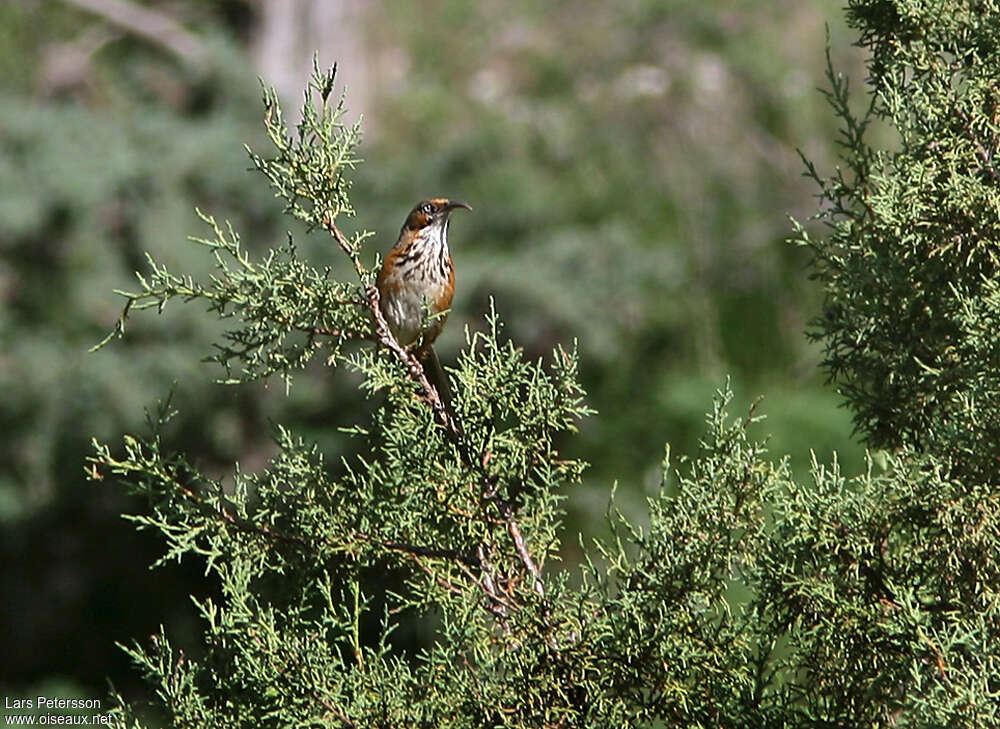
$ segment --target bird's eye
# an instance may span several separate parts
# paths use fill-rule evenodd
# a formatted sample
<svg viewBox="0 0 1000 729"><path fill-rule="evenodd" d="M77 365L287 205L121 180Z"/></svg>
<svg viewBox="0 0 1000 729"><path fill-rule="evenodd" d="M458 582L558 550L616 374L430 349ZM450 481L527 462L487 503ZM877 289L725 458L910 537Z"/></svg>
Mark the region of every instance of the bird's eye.
<svg viewBox="0 0 1000 729"><path fill-rule="evenodd" d="M431 203L427 202L421 206L421 210L424 214L429 215L433 215L435 208Z"/></svg>

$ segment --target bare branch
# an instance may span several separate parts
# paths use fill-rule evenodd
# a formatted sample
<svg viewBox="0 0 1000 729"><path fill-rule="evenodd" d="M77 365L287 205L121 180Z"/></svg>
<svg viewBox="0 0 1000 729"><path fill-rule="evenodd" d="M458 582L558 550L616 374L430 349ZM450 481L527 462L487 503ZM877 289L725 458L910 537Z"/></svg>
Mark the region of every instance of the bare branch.
<svg viewBox="0 0 1000 729"><path fill-rule="evenodd" d="M62 0L99 16L111 24L140 37L188 61L196 61L203 58L207 55L205 47L197 37L185 29L180 23L161 12L123 0Z"/></svg>

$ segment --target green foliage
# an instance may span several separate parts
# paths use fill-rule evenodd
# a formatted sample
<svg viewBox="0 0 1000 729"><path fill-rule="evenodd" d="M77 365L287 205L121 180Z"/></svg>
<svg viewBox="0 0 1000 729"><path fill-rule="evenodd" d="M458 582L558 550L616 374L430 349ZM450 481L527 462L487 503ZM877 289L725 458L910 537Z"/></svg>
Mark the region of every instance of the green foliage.
<svg viewBox="0 0 1000 729"><path fill-rule="evenodd" d="M290 387L292 371L301 370L329 340L332 360L338 358L343 341L363 335L367 320L362 313L363 299L360 284L372 281L372 275L363 270L359 257L361 243L369 235L358 232L351 241L340 238L362 281L353 285L331 279L332 268L318 270L299 260L290 233L287 245L270 253L261 263L253 262L230 223L224 229L210 216L200 215L213 231L213 238L191 238L213 251L217 272L206 286L195 282L191 276L177 276L146 254L152 273L147 277L139 274L140 292L117 291L128 300L115 331L93 349L99 349L115 335L123 335L129 311L155 308L161 313L170 300L205 301L220 319L238 318L240 327L227 331L213 358L231 375L231 361L241 362L242 374L226 381L232 384L279 375ZM246 148L256 169L266 176L278 195L286 200L286 212L313 226L331 227L338 215L353 215L347 192L350 180L344 175L358 163L352 153L360 138L360 126L345 127L339 122L344 112L343 97L332 109L329 104L336 68L325 74L315 67L309 84L295 140L289 136L274 89L264 89L265 127L276 156L267 159Z"/></svg>
<svg viewBox="0 0 1000 729"><path fill-rule="evenodd" d="M344 174L354 169L359 160L353 155L361 135L360 120L347 128L342 123L345 107L343 95L333 109L328 105L333 89L336 67L329 73L322 72L318 65L318 58L314 57L313 68L295 139L289 137L275 89L264 87L265 129L278 154L273 158L265 159L247 149L254 166L268 178L277 195L286 200L286 212L306 222L312 227L320 226L342 214L354 215L348 194L351 180Z"/></svg>
<svg viewBox="0 0 1000 729"><path fill-rule="evenodd" d="M813 336L826 344L825 365L854 410L857 428L874 446L892 448L904 445L962 460L984 478L995 472L1000 430L1000 351L995 333L1000 311L996 283L1000 237L1000 175L994 157L1000 149L1000 49L997 45L1000 17L995 3L850 2L849 18L873 53L869 63L871 91L869 108L859 116L849 108L847 81L830 70L830 101L843 124L844 169L828 179L809 168L827 204L817 216L830 226L830 236L814 239L801 230L799 240L813 252L827 295L824 316L813 323ZM874 149L867 134L873 123L888 123L899 136L893 149Z"/></svg>
<svg viewBox="0 0 1000 729"><path fill-rule="evenodd" d="M788 677L779 694L794 717L816 717L863 726L941 726L992 727L1000 720L1000 705L996 702L1000 611L999 575L993 553L1000 538L1000 502L994 486L968 484L952 479L934 459L890 456L881 472L870 462L868 472L848 482L836 467L814 466L813 483L796 487L776 503L774 534L760 561L759 588L770 604L764 621L771 634L788 641L774 668Z"/></svg>
<svg viewBox="0 0 1000 729"><path fill-rule="evenodd" d="M367 389L386 398L369 427L351 431L366 442L362 457L344 461L336 479L329 474L317 449L279 428L278 454L267 471L247 476L236 470L231 491L164 447L160 434L169 417L169 405L161 406L148 439L126 438L123 457L97 443L94 476L114 475L150 501L152 514L132 517L143 528L156 528L168 538L166 559L201 555L221 583L225 605L201 604L208 625L208 656L196 662L176 658L165 635L149 650L131 650L147 675L163 685L159 697L179 722L218 726L265 722L283 725L311 710L329 717L362 713L390 676L403 669L387 640L402 614L433 609L474 632L476 646L513 645L548 619L540 570L558 548L560 486L578 480L583 464L559 457L553 439L587 413L576 378L576 355L558 349L549 367L525 360L522 351L498 341L499 321L493 315L488 332L471 335L454 374L459 387L453 405L460 427L438 406L412 355L393 342L378 311L376 289L354 290L295 260L292 246L256 264L240 247L237 235L211 222L216 238L198 242L213 248L220 271L206 286L156 265L139 292L128 294L118 333L131 309L162 308L171 300L206 301L219 317L239 320L218 359L240 361L245 379L277 373L288 380L321 344L332 343L328 362L361 372ZM404 588L395 594L378 585L384 612L377 648L360 643L361 619L370 611L360 576L373 570L406 570ZM350 244L335 225L333 186L310 209L341 245L362 283L372 278L359 262L361 234ZM316 145L352 147L351 132L336 125L316 125ZM427 677L391 679L404 692L396 711L408 708ZM346 337L377 339L380 344L345 352L340 347ZM310 90L318 93L332 86L333 73L315 75ZM277 162L255 156L259 170L274 179ZM307 338L300 348L288 348L285 336L304 331ZM532 608L532 622L514 612L522 605ZM245 703L231 698L236 687L248 692ZM311 156L311 171L330 159ZM355 676L345 670L350 663L367 672ZM347 693L339 686L345 679L356 685ZM286 153L276 136L278 160ZM276 694L278 677L288 690ZM290 676L289 665L306 668ZM248 643L247 630L260 638Z"/></svg>
<svg viewBox="0 0 1000 729"><path fill-rule="evenodd" d="M205 302L219 318L236 320L216 358L239 381L299 373L317 349L327 349L329 366L353 371L376 406L370 420L347 428L358 453L334 462L314 443L288 427L276 426L274 458L252 474L233 468L231 482L212 476L168 445L169 402L150 417L150 436L126 436L122 453L97 440L90 466L93 479L119 478L150 507L130 518L168 542L163 560L198 558L221 586L220 598L196 601L205 625L203 654L183 654L164 628L150 643L127 648L173 724L181 726L718 727L993 727L1000 723L1000 572L993 558L1000 544L993 410L998 376L990 333L998 295L993 266L997 89L993 38L1000 7L951 1L940 18L925 2L853 1L848 17L873 55L869 112L854 116L844 80L831 70L829 100L844 125L844 171L827 180L809 165L823 192L829 236L820 240L798 226L798 240L813 252L830 301L814 335L827 345L827 367L843 388L866 437L894 451L873 454L862 474L850 479L814 458L811 482L797 482L786 458L774 461L749 432L758 415L731 419L729 387L718 393L697 453L672 470L669 452L643 522L613 511L609 536L582 545L582 575L558 567L566 486L579 482L585 464L559 453L560 443L590 411L578 380L578 355L557 347L546 364L501 338L501 321L492 309L483 331L469 332L451 377L456 399L446 408L416 359L388 334L362 253L366 233L344 236L337 218L353 211L346 194L358 129L336 123L341 106L328 107L333 72L313 74L297 142L286 135L272 94L264 93L274 157L252 157L294 215L329 233L346 258L350 282L300 260L292 243L258 261L243 250L233 229L210 222L217 272L206 285L159 265L128 298L119 333L130 309L161 308L173 299ZM867 142L876 119L899 131L899 149L883 150ZM113 716L120 726L142 726L147 720L120 696ZM420 647L398 640L400 630L417 623L432 637ZM552 71L544 86L558 88L565 80Z"/></svg>
<svg viewBox="0 0 1000 729"><path fill-rule="evenodd" d="M669 453L663 464L664 480L657 495L649 500L649 527L645 531L619 515L614 542L597 547L608 569L590 563L586 572L598 590L603 622L595 653L605 657L602 667L607 715L588 726L653 725L656 720L671 726L758 726L763 693L770 677L765 673L767 636L760 635L754 607L734 598L734 588L750 579L766 543L765 508L775 488L788 476L786 464L767 463L763 445L749 440L747 430L754 416L730 423L726 410L732 396L728 390L718 393L699 454L677 473L677 485L667 485L671 467Z"/></svg>
<svg viewBox="0 0 1000 729"><path fill-rule="evenodd" d="M819 239L798 228L798 241L810 249L827 296L824 316L815 320L812 336L825 344L825 366L854 411L857 428L872 445L892 449L881 475L870 465L866 474L846 484L837 469L814 468L815 487L795 494L775 512L784 547L768 558L764 586L775 595L774 632L790 631L790 690L806 715L819 707L828 719L875 726L994 726L998 723L997 675L1000 616L994 555L997 548L997 473L1000 379L996 338L1000 187L993 159L1000 146L997 30L1000 26L1000 8L995 3L851 1L847 17L871 52L869 107L859 116L850 109L847 81L830 68L828 99L842 123L843 169L826 179L810 164L808 174L820 184L824 204L817 217L828 225L828 235ZM899 134L887 150L870 141L879 125Z"/></svg>
<svg viewBox="0 0 1000 729"><path fill-rule="evenodd" d="M148 276L138 275L141 292L117 291L129 299L115 330L93 349L100 349L114 336L124 334L128 315L133 310L155 308L161 313L171 299L206 301L221 320L238 319L240 326L224 333L225 343L215 345L217 352L208 358L222 365L227 373L226 384L236 384L278 375L290 386L292 372L300 370L328 343L335 358L345 340L360 335L364 320L359 307L362 300L359 287L330 279L331 269L318 270L301 261L290 236L287 245L272 251L263 261L255 262L241 246L239 236L228 222L224 230L212 217L202 216L213 232L213 238L191 238L213 251L217 271L206 285L195 282L192 277L174 274L147 255L151 272ZM240 362L242 372L232 377L233 360ZM331 325L328 313L334 314L335 325Z"/></svg>
<svg viewBox="0 0 1000 729"><path fill-rule="evenodd" d="M739 402L766 391L773 449L806 464L810 445L824 456L837 447L847 470L861 457L846 439L850 417L814 373L816 350L801 339L801 313L815 296L800 273L807 254L783 245L785 212L809 210L809 190L798 181L794 146L802 145L822 163L830 156L833 123L814 88L823 19L840 7L836 0L772 3L652 0L624 5L571 1L553 9L531 1L368 5L351 18L368 71L349 101L365 117L364 164L350 174L359 216L344 223L349 241L357 227L379 228L380 238L366 243L365 265L391 244L405 211L427 194L462 194L477 206L453 236L460 283L449 325L439 342L443 361L454 363L464 343L463 324L482 330L492 296L511 336L531 361L579 338L581 382L600 415L557 443L561 452L592 463L566 507L568 529L599 533L610 480L620 480L620 507L635 517L656 482L663 439L684 453L697 447L703 410L725 372L732 372ZM5 688L27 694L54 674L97 696L109 674L128 696L141 686L112 642L124 635L147 635L165 620L175 644L190 649L198 622L187 595L211 592L198 563L147 573L160 545L154 534L136 534L117 517L129 502L120 490L91 491L79 466L94 435L106 442L142 428L142 409L177 383L164 439L215 479L231 471L234 459L255 472L275 453L267 423L276 420L321 448L331 464L365 446L363 440L340 437L336 425L365 421L381 398L364 399L356 375L334 376L323 366L332 338L295 377L291 391L265 379L242 387L218 387L214 381L248 377L236 357L228 374L200 361L246 345L223 338L243 325L203 314L210 303L176 306L130 330L126 344L87 354L121 312L108 290L143 292L133 273L153 277L145 252L167 271L210 287L212 275L224 276L210 250L182 243L188 234L214 239L193 212L202 209L242 234L241 247L258 266L294 232L295 260L336 268L322 288L351 278L326 234L305 235L239 153L240 142L263 151L269 131L258 123L260 90L249 68L272 68L263 50L285 13L264 12L266 4L224 0L180 0L148 8L178 21L203 47L206 55L178 55L71 2L0 3L0 378L0 563L0 623L11 626L0 663ZM288 331L269 353L306 356L307 332ZM351 62L352 49L328 40L322 60ZM844 63L854 64L840 22L831 29ZM266 74L281 79L296 61L291 53ZM580 559L575 539L565 541L563 557ZM294 3L302 15L329 2ZM287 139L294 145L298 131L289 114ZM290 264L279 249L274 266ZM240 264L220 250L234 272Z"/></svg>

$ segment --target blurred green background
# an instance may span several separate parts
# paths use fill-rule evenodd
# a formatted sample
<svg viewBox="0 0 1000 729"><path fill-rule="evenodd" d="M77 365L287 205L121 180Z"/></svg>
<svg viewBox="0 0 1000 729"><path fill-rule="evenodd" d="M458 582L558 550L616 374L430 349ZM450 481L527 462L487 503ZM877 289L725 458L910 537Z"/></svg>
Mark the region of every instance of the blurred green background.
<svg viewBox="0 0 1000 729"><path fill-rule="evenodd" d="M330 240L283 217L264 180L248 173L243 143L264 151L258 74L279 88L290 114L297 107L314 50L324 65L339 61L352 118L363 112L365 137L353 195L359 215L344 226L378 231L372 246L387 251L412 203L431 194L466 198L476 210L455 219L451 237L460 281L454 313L438 348L447 365L463 342L463 326L480 327L492 296L511 336L533 356L547 357L554 345L578 343L589 401L599 411L564 448L591 463L585 484L569 491L568 550L575 549L575 532L597 533L615 480L624 508L634 510L657 484L665 441L679 454L694 452L711 396L730 374L741 409L762 393L772 454L789 454L798 476L806 479L811 448L824 461L837 449L848 473L858 470L863 453L851 440L850 418L817 369L820 353L803 335L822 303L803 252L785 243L789 215L805 220L816 207L815 190L803 177L797 147L826 171L834 165L836 128L822 97L826 22L838 66L860 82L865 72L835 0L663 0L530 2L526 0L379 2L316 0L17 0L0 4L0 590L0 687L7 696L46 690L100 696L108 676L128 694L139 685L114 641L145 639L161 622L192 644L199 628L186 595L210 592L197 563L147 571L161 546L120 519L122 510L140 510L114 487L87 484L83 471L91 437L110 440L143 427L143 410L176 386L177 417L168 441L210 472L224 476L238 460L245 471L261 467L271 452L270 421L282 422L319 441L333 464L348 445L336 430L364 418L376 403L364 401L350 376L317 366L300 376L288 397L279 382L236 388L213 384L220 372L201 362L221 328L203 309L179 306L133 318L126 339L91 355L86 351L112 327L123 303L111 290L131 287L147 252L176 270L206 276L211 261L185 237L204 233L194 208L231 220L249 248L261 253L292 231L306 257L345 268Z"/></svg>

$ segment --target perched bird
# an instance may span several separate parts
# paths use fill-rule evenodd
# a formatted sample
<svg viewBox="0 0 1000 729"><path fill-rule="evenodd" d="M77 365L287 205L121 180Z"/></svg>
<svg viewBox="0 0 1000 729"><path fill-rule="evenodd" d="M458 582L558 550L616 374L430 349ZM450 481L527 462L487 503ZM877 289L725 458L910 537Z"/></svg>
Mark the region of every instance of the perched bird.
<svg viewBox="0 0 1000 729"><path fill-rule="evenodd" d="M415 348L429 379L447 405L451 401L447 381L432 345L442 330L453 298L455 286L455 271L447 239L450 215L457 208L472 209L468 203L443 198L433 198L419 202L407 216L395 245L385 258L377 279L381 310L392 333L401 346Z"/></svg>

